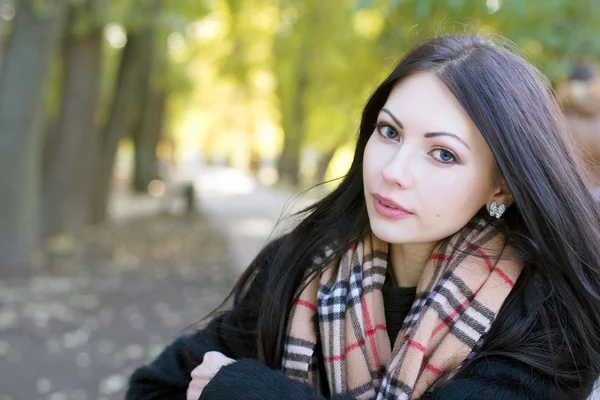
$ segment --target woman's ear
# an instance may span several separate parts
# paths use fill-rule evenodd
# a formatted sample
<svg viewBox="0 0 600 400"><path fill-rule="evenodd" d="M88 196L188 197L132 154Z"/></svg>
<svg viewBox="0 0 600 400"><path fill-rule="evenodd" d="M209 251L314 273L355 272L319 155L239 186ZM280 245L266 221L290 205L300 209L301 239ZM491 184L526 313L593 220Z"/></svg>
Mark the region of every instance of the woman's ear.
<svg viewBox="0 0 600 400"><path fill-rule="evenodd" d="M498 185L494 189L491 195L486 204L487 211L490 212L490 205L495 201L497 206L503 205L507 209L514 203L514 199L507 185L505 179L501 178Z"/></svg>

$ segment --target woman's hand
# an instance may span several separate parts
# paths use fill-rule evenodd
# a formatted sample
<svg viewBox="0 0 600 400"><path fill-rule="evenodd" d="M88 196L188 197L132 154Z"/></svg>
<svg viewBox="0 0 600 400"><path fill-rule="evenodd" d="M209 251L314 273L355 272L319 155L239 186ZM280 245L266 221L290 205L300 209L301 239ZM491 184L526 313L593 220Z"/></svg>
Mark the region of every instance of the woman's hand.
<svg viewBox="0 0 600 400"><path fill-rule="evenodd" d="M189 385L186 396L187 400L198 400L204 388L216 374L221 367L233 363L235 360L229 358L217 351L206 352L202 363L194 369L191 373L192 380Z"/></svg>

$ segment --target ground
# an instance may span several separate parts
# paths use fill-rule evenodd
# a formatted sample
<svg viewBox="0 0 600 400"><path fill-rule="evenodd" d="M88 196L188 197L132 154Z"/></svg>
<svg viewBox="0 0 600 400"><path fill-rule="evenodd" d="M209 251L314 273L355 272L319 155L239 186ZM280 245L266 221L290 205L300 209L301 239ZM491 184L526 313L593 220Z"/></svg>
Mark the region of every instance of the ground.
<svg viewBox="0 0 600 400"><path fill-rule="evenodd" d="M155 358L162 348L192 324L200 320L223 300L244 268L268 238L289 195L259 186L250 178L234 170L210 170L195 177L199 194L198 211L195 215L182 214L175 199L174 204L145 196L136 198L117 189L112 205L113 222L86 232L80 239L83 249L75 256L60 254L61 242L56 243L57 253L52 259L52 267L27 273L0 276L0 400L114 400L123 398L127 380L135 368ZM175 213L164 213L171 205Z"/></svg>

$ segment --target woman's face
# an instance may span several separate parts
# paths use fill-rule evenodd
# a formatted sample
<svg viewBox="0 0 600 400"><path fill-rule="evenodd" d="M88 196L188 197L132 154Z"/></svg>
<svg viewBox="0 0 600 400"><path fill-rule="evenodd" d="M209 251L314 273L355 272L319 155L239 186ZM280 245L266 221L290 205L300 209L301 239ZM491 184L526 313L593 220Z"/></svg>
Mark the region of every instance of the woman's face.
<svg viewBox="0 0 600 400"><path fill-rule="evenodd" d="M377 125L368 142L364 154L363 175L366 203L371 227L375 235L390 243L430 243L442 240L461 229L482 207L494 200L501 204L503 194L499 187L502 180L491 151L482 135L461 105L439 78L429 72L421 72L409 76L397 83L378 116Z"/></svg>

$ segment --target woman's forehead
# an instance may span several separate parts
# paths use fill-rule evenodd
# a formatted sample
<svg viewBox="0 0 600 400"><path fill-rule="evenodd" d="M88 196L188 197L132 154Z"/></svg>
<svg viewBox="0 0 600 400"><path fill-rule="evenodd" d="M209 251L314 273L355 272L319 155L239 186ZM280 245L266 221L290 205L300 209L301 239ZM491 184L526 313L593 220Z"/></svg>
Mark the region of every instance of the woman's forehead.
<svg viewBox="0 0 600 400"><path fill-rule="evenodd" d="M473 156L477 158L493 158L489 147L483 136L464 108L444 83L434 74L430 72L419 72L408 76L397 83L393 88L384 106L385 113L393 114L400 123L407 134L425 134L431 132L449 132L461 138L469 147Z"/></svg>
<svg viewBox="0 0 600 400"><path fill-rule="evenodd" d="M389 110L406 125L415 124L415 128L424 126L433 131L454 129L458 135L465 134L476 128L466 111L446 86L436 75L426 72L421 72L409 76L403 79L394 86L386 102L385 108Z"/></svg>

